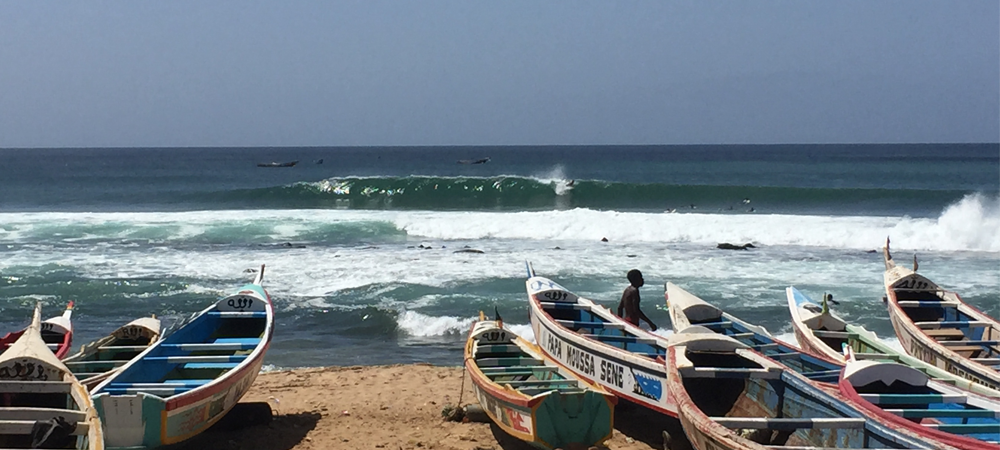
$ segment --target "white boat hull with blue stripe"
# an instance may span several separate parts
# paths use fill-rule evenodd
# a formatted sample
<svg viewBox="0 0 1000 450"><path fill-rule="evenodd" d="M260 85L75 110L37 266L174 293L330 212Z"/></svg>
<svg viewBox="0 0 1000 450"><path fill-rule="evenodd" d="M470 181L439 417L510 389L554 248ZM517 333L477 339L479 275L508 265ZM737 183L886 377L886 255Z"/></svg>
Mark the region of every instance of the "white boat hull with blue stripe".
<svg viewBox="0 0 1000 450"><path fill-rule="evenodd" d="M180 442L199 434L223 417L249 389L260 370L273 330L273 308L266 290L261 286L263 266L255 280L202 311L145 351L115 374L92 390L96 407L107 429L106 440L108 447L152 448Z"/></svg>
<svg viewBox="0 0 1000 450"><path fill-rule="evenodd" d="M578 377L601 386L618 396L657 412L677 417L676 405L665 390L667 380L664 359L669 342L666 338L648 332L623 320L605 307L580 297L547 278L534 276L529 270L530 278L526 281L531 325L538 345L546 355L563 365Z"/></svg>

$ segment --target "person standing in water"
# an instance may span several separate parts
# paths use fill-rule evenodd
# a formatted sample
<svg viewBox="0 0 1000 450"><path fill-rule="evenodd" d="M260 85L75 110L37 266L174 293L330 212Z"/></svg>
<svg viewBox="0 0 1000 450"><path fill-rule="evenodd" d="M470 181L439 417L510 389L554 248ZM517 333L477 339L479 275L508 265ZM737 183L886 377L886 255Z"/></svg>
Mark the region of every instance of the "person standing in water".
<svg viewBox="0 0 1000 450"><path fill-rule="evenodd" d="M618 307L618 316L622 317L628 322L636 326L640 326L640 319L645 321L650 325L652 332L658 329L657 325L650 320L640 309L640 297L638 288L644 285L644 280L640 271L636 269L632 269L627 274L627 278L630 284L624 291Z"/></svg>

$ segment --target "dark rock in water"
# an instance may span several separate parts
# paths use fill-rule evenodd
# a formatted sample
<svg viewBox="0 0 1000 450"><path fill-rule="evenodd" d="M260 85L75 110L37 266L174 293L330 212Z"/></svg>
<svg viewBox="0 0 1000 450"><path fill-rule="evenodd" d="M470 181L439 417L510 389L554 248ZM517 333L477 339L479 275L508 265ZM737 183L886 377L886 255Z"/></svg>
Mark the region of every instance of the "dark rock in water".
<svg viewBox="0 0 1000 450"><path fill-rule="evenodd" d="M609 240L605 237L604 236L601 240L601 242L609 242Z"/></svg>
<svg viewBox="0 0 1000 450"><path fill-rule="evenodd" d="M469 253L484 254L485 252L481 250L468 248L470 249L462 249L454 251L453 253Z"/></svg>
<svg viewBox="0 0 1000 450"><path fill-rule="evenodd" d="M638 256L634 254L627 254L626 257L630 258L634 258Z"/></svg>
<svg viewBox="0 0 1000 450"><path fill-rule="evenodd" d="M740 245L736 245L729 243L720 243L717 245L717 249L736 250L746 250L750 248L757 248L751 243Z"/></svg>
<svg viewBox="0 0 1000 450"><path fill-rule="evenodd" d="M869 250L865 253L872 254L876 253L879 251L872 249L874 250Z"/></svg>
<svg viewBox="0 0 1000 450"><path fill-rule="evenodd" d="M559 247L557 246L552 249L554 250L563 250Z"/></svg>
<svg viewBox="0 0 1000 450"><path fill-rule="evenodd" d="M266 247L285 248L292 248L303 249L307 246L299 244L295 244L288 242L283 243L275 244L259 244Z"/></svg>

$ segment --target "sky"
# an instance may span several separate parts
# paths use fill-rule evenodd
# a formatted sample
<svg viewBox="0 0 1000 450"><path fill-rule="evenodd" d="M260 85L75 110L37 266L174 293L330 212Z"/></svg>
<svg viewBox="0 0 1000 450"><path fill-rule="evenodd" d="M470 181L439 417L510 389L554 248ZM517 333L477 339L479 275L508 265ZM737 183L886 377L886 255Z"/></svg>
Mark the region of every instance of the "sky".
<svg viewBox="0 0 1000 450"><path fill-rule="evenodd" d="M1000 142L1000 2L993 0L943 1L621 1L295 1L245 1L51 2L0 0L0 148L32 147L345 146L663 144L904 143Z"/></svg>

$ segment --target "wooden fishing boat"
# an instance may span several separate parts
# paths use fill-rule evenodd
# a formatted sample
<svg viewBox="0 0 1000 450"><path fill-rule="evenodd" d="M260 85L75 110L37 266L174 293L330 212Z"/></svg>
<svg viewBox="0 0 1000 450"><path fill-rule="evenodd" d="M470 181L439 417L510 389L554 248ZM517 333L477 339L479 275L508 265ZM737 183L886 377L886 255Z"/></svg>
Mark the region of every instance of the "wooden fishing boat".
<svg viewBox="0 0 1000 450"><path fill-rule="evenodd" d="M722 310L672 283L668 282L665 288L665 295L673 328L676 334L694 325L706 328L718 334L733 338L767 357L778 361L794 371L813 381L823 383L830 389L835 389L843 364L843 359L838 357L839 361L827 357L806 352L792 345L773 337L765 328L748 323Z"/></svg>
<svg viewBox="0 0 1000 450"><path fill-rule="evenodd" d="M917 264L914 258L914 270L899 266L891 259L888 238L883 251L885 265L884 280L886 295L883 299L887 305L891 323L903 349L915 357L966 379L994 390L1000 390L1000 323L973 307L963 302L957 293L945 290L916 272Z"/></svg>
<svg viewBox="0 0 1000 450"><path fill-rule="evenodd" d="M690 443L698 450L833 449L952 449L949 445L917 434L908 430L899 430L878 423L838 394L819 388L814 383L735 340L698 326L693 326L676 335L676 343L669 348L666 364L669 375L668 390L678 404L681 423Z"/></svg>
<svg viewBox="0 0 1000 450"><path fill-rule="evenodd" d="M60 359L66 357L71 349L73 334L73 330L71 318L74 306L74 302L70 301L62 315L53 317L45 320L41 322L41 333L43 340L51 351ZM9 333L5 336L0 338L0 355L21 336L25 331L24 329Z"/></svg>
<svg viewBox="0 0 1000 450"><path fill-rule="evenodd" d="M899 364L865 360L850 360L847 365L839 384L841 394L860 405L881 422L894 427L905 428L938 441L947 443L962 450L1000 450L1000 401L971 393L930 379L926 374L914 368Z"/></svg>
<svg viewBox="0 0 1000 450"><path fill-rule="evenodd" d="M41 333L40 306L36 306L31 323L0 357L0 448L46 448L104 450L103 432L100 420L87 391L46 345Z"/></svg>
<svg viewBox="0 0 1000 450"><path fill-rule="evenodd" d="M616 397L598 386L578 378L542 353L535 345L523 340L502 324L502 320L486 320L481 312L480 320L472 325L465 347L465 364L480 404L496 425L508 433L536 447L547 449L575 447L586 448L601 444L611 437Z"/></svg>
<svg viewBox="0 0 1000 450"><path fill-rule="evenodd" d="M160 320L154 317L144 317L132 321L117 329L107 336L100 338L81 347L80 351L67 357L63 361L89 390L112 374L114 370L124 365L145 350L159 339L161 325Z"/></svg>
<svg viewBox="0 0 1000 450"><path fill-rule="evenodd" d="M262 266L254 281L216 302L177 327L90 391L98 412L106 428L105 438L108 445L114 447L154 448L163 445L178 443L199 434L224 416L249 389L259 372L273 332L273 310L269 296L261 284L264 271Z"/></svg>
<svg viewBox="0 0 1000 450"><path fill-rule="evenodd" d="M812 353L843 360L843 346L847 345L858 359L900 363L917 369L936 381L943 382L988 397L1000 398L1000 392L973 382L894 349L880 340L876 334L862 327L849 324L830 310L828 302L824 301L822 306L816 304L807 296L793 287L788 287L786 291L789 307L791 311L793 330L801 347Z"/></svg>
<svg viewBox="0 0 1000 450"><path fill-rule="evenodd" d="M603 306L575 294L547 278L536 276L529 263L526 285L529 302L529 317L536 341L544 354L560 363L578 377L601 386L615 395L660 413L677 416L676 406L665 390L666 374L663 362L669 343L667 339L644 330L625 321Z"/></svg>

